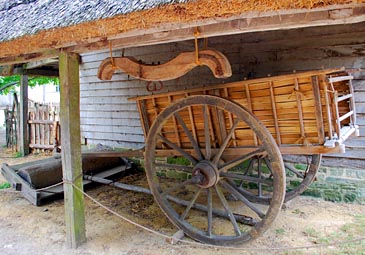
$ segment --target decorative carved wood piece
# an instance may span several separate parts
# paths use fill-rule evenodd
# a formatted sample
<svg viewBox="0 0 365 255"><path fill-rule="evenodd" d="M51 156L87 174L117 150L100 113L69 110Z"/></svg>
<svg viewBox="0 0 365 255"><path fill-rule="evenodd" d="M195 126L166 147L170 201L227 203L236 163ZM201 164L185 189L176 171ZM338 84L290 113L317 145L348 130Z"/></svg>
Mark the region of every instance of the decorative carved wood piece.
<svg viewBox="0 0 365 255"><path fill-rule="evenodd" d="M140 63L132 57L127 57L107 58L100 64L97 75L100 80L110 80L115 71L119 69L136 78L149 81L162 81L175 79L182 76L197 66L202 65L209 67L216 78L227 78L232 75L231 66L227 58L221 52L213 50L203 50L199 52L199 62L196 61L196 52L184 52L179 54L178 56L166 63L157 65L151 65Z"/></svg>

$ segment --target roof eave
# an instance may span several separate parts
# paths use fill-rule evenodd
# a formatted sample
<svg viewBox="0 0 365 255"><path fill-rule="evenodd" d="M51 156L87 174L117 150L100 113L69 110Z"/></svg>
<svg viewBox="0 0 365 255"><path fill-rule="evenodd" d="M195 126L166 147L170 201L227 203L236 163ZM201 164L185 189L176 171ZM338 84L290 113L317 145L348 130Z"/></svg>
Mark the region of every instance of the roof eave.
<svg viewBox="0 0 365 255"><path fill-rule="evenodd" d="M0 65L8 65L28 62L45 58L56 57L60 49L80 53L104 50L109 47L109 42L112 42L113 48L123 48L149 45L193 39L195 28L199 27L201 37L209 37L251 32L318 26L357 23L365 21L365 3L360 4L334 5L320 8L261 12L247 12L240 14L214 18L198 18L182 22L172 22L141 24L142 28L138 27L123 31L112 29L107 30L102 28L115 26L126 21L126 16L121 16L85 23L70 27L54 29L50 31L43 31L31 36L26 36L10 41L0 43ZM59 41L55 41L60 35L64 35ZM143 20L143 14L138 17ZM88 31L94 31L91 36Z"/></svg>

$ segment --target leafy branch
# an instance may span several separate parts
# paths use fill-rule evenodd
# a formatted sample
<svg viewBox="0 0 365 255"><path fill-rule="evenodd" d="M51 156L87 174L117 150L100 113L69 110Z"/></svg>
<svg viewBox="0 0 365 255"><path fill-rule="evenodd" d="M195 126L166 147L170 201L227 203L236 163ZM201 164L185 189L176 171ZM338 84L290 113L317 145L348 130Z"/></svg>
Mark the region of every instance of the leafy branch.
<svg viewBox="0 0 365 255"><path fill-rule="evenodd" d="M14 86L19 86L20 84L20 75L13 75L11 76L0 76L0 94L5 94L5 95L12 91L13 91ZM28 79L28 86L33 87L47 84L58 85L59 83L59 79L54 77L44 77L38 76L36 77L32 77Z"/></svg>

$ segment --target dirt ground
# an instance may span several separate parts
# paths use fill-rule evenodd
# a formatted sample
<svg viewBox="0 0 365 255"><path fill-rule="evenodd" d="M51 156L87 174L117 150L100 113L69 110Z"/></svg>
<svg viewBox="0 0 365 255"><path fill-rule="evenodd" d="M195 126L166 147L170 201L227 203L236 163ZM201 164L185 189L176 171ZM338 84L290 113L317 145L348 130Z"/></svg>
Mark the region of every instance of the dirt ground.
<svg viewBox="0 0 365 255"><path fill-rule="evenodd" d="M144 255L157 255L174 254L178 255L237 254L365 254L365 241L351 242L365 237L365 210L364 206L352 204L338 204L307 197L300 197L286 205L273 225L263 236L248 244L237 246L236 249L210 248L201 245L179 244L173 245L166 242L165 238L144 231L126 222L102 208L87 198L85 200L86 214L87 243L76 249L69 249L66 245L63 201L61 200L39 207L33 206L18 193L0 191L0 253L12 255L31 254L68 254L88 255L99 254ZM120 214L147 227L169 235L174 234L177 230L165 217L150 196L121 190L106 186L100 186L86 192L91 196ZM45 155L34 155L23 158L13 158L14 154L1 147L0 152L0 164L6 162L10 165L26 161L40 159ZM123 182L142 185L147 185L143 174L136 174L124 178ZM1 175L0 184L6 181ZM351 243L340 244L347 241ZM335 246L327 244L338 244Z"/></svg>

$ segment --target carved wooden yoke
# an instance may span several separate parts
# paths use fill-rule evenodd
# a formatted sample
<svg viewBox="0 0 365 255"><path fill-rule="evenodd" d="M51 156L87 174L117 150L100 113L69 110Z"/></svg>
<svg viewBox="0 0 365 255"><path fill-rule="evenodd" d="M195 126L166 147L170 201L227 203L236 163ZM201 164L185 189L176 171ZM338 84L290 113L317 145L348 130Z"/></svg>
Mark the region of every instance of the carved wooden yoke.
<svg viewBox="0 0 365 255"><path fill-rule="evenodd" d="M199 52L198 62L196 56L196 52L184 52L179 54L178 56L166 63L157 65L151 65L140 63L132 57L127 57L107 58L100 64L97 75L100 80L110 80L115 71L119 69L133 77L143 80L152 81L160 81L171 80L182 76L194 68L201 65L209 67L216 78L229 78L232 74L231 66L227 58L221 52L213 50L203 50Z"/></svg>

